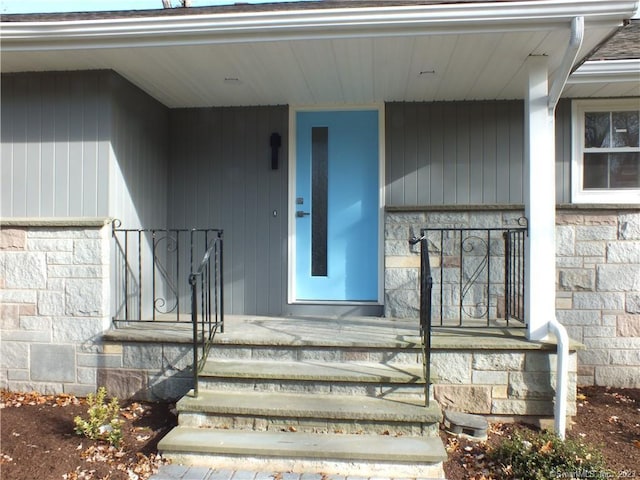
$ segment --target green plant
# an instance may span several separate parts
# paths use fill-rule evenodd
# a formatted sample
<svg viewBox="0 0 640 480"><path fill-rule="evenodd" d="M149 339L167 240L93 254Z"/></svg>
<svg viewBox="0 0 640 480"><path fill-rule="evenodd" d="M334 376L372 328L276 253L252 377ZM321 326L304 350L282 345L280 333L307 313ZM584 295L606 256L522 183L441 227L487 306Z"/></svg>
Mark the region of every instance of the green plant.
<svg viewBox="0 0 640 480"><path fill-rule="evenodd" d="M88 394L87 399L88 408L86 420L79 416L74 417L75 431L78 435L83 435L94 440L105 440L115 447L119 447L122 439L122 423L119 418L120 408L117 397L112 397L108 404L106 400L107 394L106 388L100 387L96 394Z"/></svg>
<svg viewBox="0 0 640 480"><path fill-rule="evenodd" d="M563 441L552 432L547 431L537 432L526 430L514 432L511 438L507 438L489 452L491 458L502 465L502 479L525 479L538 480L584 478L612 478L611 473L606 468L604 460L600 453L578 441L568 439Z"/></svg>

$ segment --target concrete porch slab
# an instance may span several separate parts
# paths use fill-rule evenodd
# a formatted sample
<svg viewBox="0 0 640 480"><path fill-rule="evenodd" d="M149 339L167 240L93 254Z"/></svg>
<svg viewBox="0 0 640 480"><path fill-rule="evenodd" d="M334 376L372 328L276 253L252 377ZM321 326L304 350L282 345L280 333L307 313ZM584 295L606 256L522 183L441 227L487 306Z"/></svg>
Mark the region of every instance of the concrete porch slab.
<svg viewBox="0 0 640 480"><path fill-rule="evenodd" d="M399 319L376 317L277 317L225 315L225 333L216 335L214 343L225 345L304 346L342 347L420 348L418 319ZM469 328L438 327L434 329L432 336L432 350L478 349L483 350L556 350L556 342L552 339L548 341L531 341L526 338L526 330L522 328ZM190 318L185 315L184 322L174 323L159 321L125 325L109 330L103 334L103 340L110 342L192 343L193 333ZM572 341L569 348L573 351L584 349L582 344Z"/></svg>

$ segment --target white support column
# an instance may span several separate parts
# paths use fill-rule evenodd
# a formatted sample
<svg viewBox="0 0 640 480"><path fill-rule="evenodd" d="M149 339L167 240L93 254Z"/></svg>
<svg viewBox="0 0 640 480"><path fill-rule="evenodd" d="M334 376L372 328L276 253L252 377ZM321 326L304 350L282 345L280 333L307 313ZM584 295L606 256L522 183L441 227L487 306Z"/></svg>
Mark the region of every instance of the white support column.
<svg viewBox="0 0 640 480"><path fill-rule="evenodd" d="M525 154L526 170L525 195L525 213L528 220L529 230L528 242L526 248L526 267L525 312L528 323L528 338L532 340L540 340L548 334L548 324L555 316L556 273L555 258L555 140L553 109L549 110L548 101L549 92L548 79L548 59L544 56L531 56L528 60L528 81L525 94Z"/></svg>

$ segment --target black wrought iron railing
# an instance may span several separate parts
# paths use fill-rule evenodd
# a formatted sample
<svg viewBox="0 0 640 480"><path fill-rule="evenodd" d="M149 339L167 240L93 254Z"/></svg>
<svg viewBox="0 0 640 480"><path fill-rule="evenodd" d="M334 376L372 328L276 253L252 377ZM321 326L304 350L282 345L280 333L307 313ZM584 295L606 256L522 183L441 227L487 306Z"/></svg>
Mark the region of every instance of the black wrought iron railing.
<svg viewBox="0 0 640 480"><path fill-rule="evenodd" d="M430 394L430 361L432 329L439 327L526 327L524 312L525 270L525 238L527 234L526 219L520 219L518 228L422 228L419 237L414 236L408 241L412 245L420 244L419 320L425 387L425 405L429 406ZM432 270L431 255L436 259L437 268ZM436 286L434 303L434 283Z"/></svg>
<svg viewBox="0 0 640 480"><path fill-rule="evenodd" d="M222 231L217 229L133 229L121 228L121 222L114 220L112 235L114 242L114 293L113 322L117 326L123 323L148 322L191 322L191 313L189 275L196 270L197 264L213 239L221 238ZM221 284L215 287L223 288Z"/></svg>
<svg viewBox="0 0 640 480"><path fill-rule="evenodd" d="M526 221L522 219L518 228L421 228L421 237L426 244L426 255L431 257L431 271L434 287L434 294L430 308L432 327L526 327L524 312L525 280L525 240L527 232Z"/></svg>
<svg viewBox="0 0 640 480"><path fill-rule="evenodd" d="M424 396L425 400L425 406L429 407L431 382L430 379L430 364L431 342L431 316L433 277L432 279L427 238L423 235L419 238L413 238L409 241L411 245L420 244L420 253L421 257L420 268L420 291L419 320L423 367L423 371L425 382Z"/></svg>
<svg viewBox="0 0 640 480"><path fill-rule="evenodd" d="M519 320L523 325L525 322L524 305L525 269L525 239L527 232L526 228L514 230L508 230L503 233L505 248L505 282L504 286L505 292L505 320L508 325L510 319Z"/></svg>
<svg viewBox="0 0 640 480"><path fill-rule="evenodd" d="M224 301L222 293L223 277L223 244L222 231L219 231L217 237L211 240L205 253L199 264L189 277L189 284L191 288L191 313L193 329L193 361L194 383L194 395L198 396L198 376L204 366L215 335L219 331L224 334Z"/></svg>

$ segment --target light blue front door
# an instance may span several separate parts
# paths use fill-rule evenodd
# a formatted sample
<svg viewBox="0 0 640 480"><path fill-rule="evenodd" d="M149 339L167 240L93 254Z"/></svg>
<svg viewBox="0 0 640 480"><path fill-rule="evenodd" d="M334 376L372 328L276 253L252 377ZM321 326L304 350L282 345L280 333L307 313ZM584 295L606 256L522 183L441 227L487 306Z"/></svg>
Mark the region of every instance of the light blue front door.
<svg viewBox="0 0 640 480"><path fill-rule="evenodd" d="M301 111L296 113L296 168L295 189L296 225L295 300L302 301L374 302L378 300L379 164L378 113L375 109L351 111Z"/></svg>

